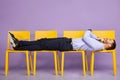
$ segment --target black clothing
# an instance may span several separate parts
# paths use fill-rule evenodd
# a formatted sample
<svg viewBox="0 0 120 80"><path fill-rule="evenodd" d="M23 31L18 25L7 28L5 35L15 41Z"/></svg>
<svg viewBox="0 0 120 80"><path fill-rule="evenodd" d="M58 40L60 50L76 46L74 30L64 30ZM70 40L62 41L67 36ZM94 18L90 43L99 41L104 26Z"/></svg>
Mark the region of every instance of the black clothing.
<svg viewBox="0 0 120 80"><path fill-rule="evenodd" d="M27 50L31 51L38 50L55 50L64 51L73 50L72 43L71 45L72 39L70 38L60 37L62 38L45 38L39 39L35 41L19 41L18 44L14 49L17 50Z"/></svg>

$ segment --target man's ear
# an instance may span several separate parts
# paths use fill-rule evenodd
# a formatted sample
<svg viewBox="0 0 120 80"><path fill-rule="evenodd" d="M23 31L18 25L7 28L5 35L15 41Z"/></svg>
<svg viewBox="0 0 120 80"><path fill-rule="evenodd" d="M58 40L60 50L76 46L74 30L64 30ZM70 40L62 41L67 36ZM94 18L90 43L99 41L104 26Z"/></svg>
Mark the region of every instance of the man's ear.
<svg viewBox="0 0 120 80"><path fill-rule="evenodd" d="M110 46L111 48L111 44L105 43L104 44L105 49L109 48Z"/></svg>
<svg viewBox="0 0 120 80"><path fill-rule="evenodd" d="M109 48L109 45L106 43L104 43L104 45L105 49Z"/></svg>

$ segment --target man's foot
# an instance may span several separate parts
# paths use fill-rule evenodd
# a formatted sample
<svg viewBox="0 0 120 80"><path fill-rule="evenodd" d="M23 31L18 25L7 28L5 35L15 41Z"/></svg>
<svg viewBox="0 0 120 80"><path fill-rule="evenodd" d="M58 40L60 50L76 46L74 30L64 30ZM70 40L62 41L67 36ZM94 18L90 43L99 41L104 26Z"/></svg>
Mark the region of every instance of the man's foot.
<svg viewBox="0 0 120 80"><path fill-rule="evenodd" d="M8 36L10 40L11 45L14 47L16 47L18 44L18 39L15 38L13 34L9 32L8 35Z"/></svg>
<svg viewBox="0 0 120 80"><path fill-rule="evenodd" d="M14 40L18 41L17 37L16 39L15 36L11 33L10 32L8 33L12 36Z"/></svg>

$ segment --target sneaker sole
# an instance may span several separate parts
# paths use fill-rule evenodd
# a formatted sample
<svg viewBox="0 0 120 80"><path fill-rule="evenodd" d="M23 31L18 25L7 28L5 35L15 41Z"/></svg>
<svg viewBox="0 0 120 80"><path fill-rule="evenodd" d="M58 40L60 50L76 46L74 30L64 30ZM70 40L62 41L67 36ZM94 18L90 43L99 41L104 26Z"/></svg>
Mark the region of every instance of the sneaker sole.
<svg viewBox="0 0 120 80"><path fill-rule="evenodd" d="M13 47L15 47L15 44L10 34L11 33L8 34L11 44L12 42Z"/></svg>

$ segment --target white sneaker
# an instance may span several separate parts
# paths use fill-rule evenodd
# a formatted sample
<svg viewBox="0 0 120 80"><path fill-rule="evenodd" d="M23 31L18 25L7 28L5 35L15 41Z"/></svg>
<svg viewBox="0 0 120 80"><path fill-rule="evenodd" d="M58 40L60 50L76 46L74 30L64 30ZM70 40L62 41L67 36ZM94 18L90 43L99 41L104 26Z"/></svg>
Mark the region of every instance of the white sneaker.
<svg viewBox="0 0 120 80"><path fill-rule="evenodd" d="M12 47L16 47L16 45L13 38L9 32L8 35L8 36L10 40L10 42L12 46Z"/></svg>

